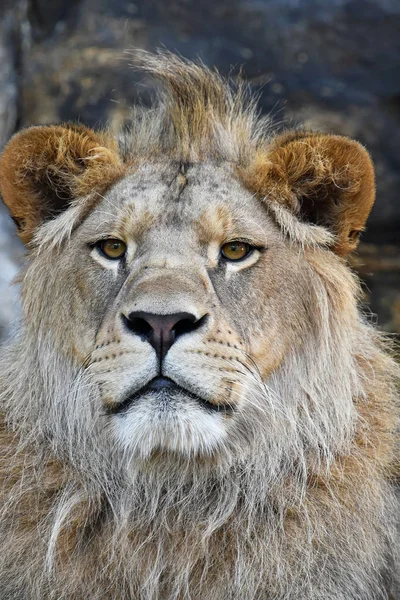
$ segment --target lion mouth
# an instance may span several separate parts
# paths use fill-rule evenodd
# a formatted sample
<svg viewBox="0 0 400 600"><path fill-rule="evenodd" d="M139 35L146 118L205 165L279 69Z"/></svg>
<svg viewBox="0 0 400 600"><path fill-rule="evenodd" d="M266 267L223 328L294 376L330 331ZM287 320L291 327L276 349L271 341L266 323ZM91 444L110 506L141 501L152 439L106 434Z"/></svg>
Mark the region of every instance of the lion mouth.
<svg viewBox="0 0 400 600"><path fill-rule="evenodd" d="M210 412L227 413L233 413L234 407L229 404L215 404L179 385L170 378L162 376L157 376L140 389L129 395L122 401L114 405L107 407L107 415L120 415L125 413L141 398L147 394L157 394L161 396L164 401L178 395L184 395L200 404L204 409Z"/></svg>

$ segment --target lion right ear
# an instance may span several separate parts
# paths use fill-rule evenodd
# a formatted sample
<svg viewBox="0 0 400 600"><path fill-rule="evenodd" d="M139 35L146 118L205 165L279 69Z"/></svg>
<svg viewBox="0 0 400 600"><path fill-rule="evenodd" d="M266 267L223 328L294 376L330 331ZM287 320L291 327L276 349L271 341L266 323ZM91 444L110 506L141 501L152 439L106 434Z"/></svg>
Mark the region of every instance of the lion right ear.
<svg viewBox="0 0 400 600"><path fill-rule="evenodd" d="M122 161L118 153L117 144L110 136L92 131L84 126L68 124L67 125L32 127L17 133L9 142L0 158L0 191L2 198L18 228L19 235L24 243L29 243L38 227L44 222L53 218L69 207L74 200L94 192L101 193L115 181L122 176L124 169Z"/></svg>
<svg viewBox="0 0 400 600"><path fill-rule="evenodd" d="M375 182L373 165L367 150L357 142L346 137L315 132L298 132L294 131L278 136L269 146L261 148L245 176L245 181L250 189L258 194L276 215L282 215L281 207L295 217L295 221L305 225L318 226L334 237L330 248L341 256L345 256L357 246L359 235L363 230L375 198Z"/></svg>

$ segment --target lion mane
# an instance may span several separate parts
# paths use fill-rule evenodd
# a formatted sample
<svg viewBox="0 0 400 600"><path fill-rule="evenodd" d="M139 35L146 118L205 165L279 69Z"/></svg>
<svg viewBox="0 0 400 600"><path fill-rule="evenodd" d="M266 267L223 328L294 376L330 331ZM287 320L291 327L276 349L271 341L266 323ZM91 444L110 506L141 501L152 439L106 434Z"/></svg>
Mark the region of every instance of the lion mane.
<svg viewBox="0 0 400 600"><path fill-rule="evenodd" d="M135 66L160 80L162 87L156 108L135 108L130 129L118 137L72 124L28 128L12 137L0 159L0 191L28 251L21 275L22 314L16 332L0 351L0 388L1 430L0 587L2 600L184 600L382 600L396 597L396 451L398 416L398 372L388 341L369 324L359 309L360 287L345 258L356 246L375 198L374 170L367 151L355 141L338 136L300 130L276 134L267 119L262 119L244 83L226 82L215 72L162 51L153 55L137 51ZM139 393L156 374L152 318L173 314L180 315L168 353L161 351L168 379L180 384L173 398L164 392ZM123 261L110 260L99 250L104 233L123 241L128 249ZM246 259L232 263L217 252L233 238L250 250Z"/></svg>

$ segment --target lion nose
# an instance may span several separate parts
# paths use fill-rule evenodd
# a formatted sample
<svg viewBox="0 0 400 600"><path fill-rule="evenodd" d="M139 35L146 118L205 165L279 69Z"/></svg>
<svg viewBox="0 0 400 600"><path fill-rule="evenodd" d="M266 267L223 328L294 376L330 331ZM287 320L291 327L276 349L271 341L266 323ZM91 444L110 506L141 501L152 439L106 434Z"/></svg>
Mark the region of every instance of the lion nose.
<svg viewBox="0 0 400 600"><path fill-rule="evenodd" d="M155 351L161 363L168 351L177 339L183 335L195 331L206 321L207 314L198 319L195 315L185 312L164 315L148 313L143 311L135 311L130 313L128 317L124 316L124 320L129 330L151 344Z"/></svg>

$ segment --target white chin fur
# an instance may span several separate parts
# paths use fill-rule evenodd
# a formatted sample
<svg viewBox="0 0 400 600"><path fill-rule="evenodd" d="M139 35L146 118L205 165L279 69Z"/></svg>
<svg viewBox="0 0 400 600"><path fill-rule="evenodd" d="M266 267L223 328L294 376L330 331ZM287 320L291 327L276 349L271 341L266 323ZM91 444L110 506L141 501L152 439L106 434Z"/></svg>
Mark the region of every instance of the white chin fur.
<svg viewBox="0 0 400 600"><path fill-rule="evenodd" d="M164 450L176 452L190 457L197 455L213 455L221 445L227 436L227 421L223 414L209 412L189 398L175 399L170 402L163 402L158 395L153 395L142 398L125 413L114 416L114 430L118 441L125 453L130 454L134 457L147 458L155 451Z"/></svg>

